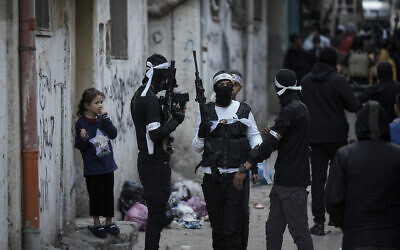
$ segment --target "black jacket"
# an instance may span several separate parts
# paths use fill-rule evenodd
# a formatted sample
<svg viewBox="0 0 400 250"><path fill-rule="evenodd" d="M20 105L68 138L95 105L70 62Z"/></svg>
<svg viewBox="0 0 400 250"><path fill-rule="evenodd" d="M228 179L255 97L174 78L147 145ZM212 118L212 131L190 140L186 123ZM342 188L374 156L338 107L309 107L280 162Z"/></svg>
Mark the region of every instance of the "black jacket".
<svg viewBox="0 0 400 250"><path fill-rule="evenodd" d="M344 111L345 109L351 112L355 112L359 110L361 106L345 78L337 72L335 68L326 64L321 63L317 63L311 72L305 76L301 80L303 99L308 108L310 114L311 128L311 132L310 139L311 143L324 143L337 142L347 140L348 126Z"/></svg>
<svg viewBox="0 0 400 250"><path fill-rule="evenodd" d="M378 113L368 103L360 112L357 119L356 130L359 141L339 149L332 163L325 191L325 199L326 208L332 222L343 229L343 250L370 245L396 248L400 248L400 147L389 142L389 125L381 107Z"/></svg>
<svg viewBox="0 0 400 250"><path fill-rule="evenodd" d="M389 121L393 121L396 117L394 110L395 99L397 94L400 93L400 83L396 82L392 80L387 80L389 81L382 82L375 85L366 90L364 94L359 97L360 102L364 102L368 100L373 100L378 101L386 112L388 116Z"/></svg>
<svg viewBox="0 0 400 250"><path fill-rule="evenodd" d="M273 151L278 150L278 156L275 165L275 174L274 179L276 184L284 186L307 187L310 183L309 156L309 134L310 124L308 111L306 105L300 101L297 92L289 91L280 98L280 102L282 107L273 127L271 129L272 133L268 134L264 139L262 144L257 148L253 149L250 153L248 161L254 166L257 162L260 162L269 157ZM278 133L281 138L274 136L274 132Z"/></svg>
<svg viewBox="0 0 400 250"><path fill-rule="evenodd" d="M310 66L309 57L309 56L305 50L301 47L297 47L297 48L292 47L287 50L287 51L285 55L284 62L284 68L286 68L292 70L296 73L297 77L298 81L299 80L306 74L311 70L312 66Z"/></svg>

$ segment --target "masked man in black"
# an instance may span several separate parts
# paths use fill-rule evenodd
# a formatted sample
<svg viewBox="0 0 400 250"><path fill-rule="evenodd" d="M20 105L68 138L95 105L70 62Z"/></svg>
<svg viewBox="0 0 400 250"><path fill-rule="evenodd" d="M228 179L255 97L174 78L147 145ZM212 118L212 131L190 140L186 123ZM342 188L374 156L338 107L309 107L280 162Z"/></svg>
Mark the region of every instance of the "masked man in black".
<svg viewBox="0 0 400 250"><path fill-rule="evenodd" d="M382 106L377 101L368 101L357 115L356 128L357 142L341 148L334 157L325 191L325 205L333 224L343 230L342 250L391 250L400 249L400 147L390 142L390 130L387 115Z"/></svg>
<svg viewBox="0 0 400 250"><path fill-rule="evenodd" d="M161 108L156 93L165 89L168 76L168 62L162 55L154 54L146 60L147 65L146 74L143 80L143 84L135 93L131 103L131 114L135 125L138 147L139 151L137 164L140 180L143 186L146 201L148 209L148 217L145 240L145 249L148 250L158 249L161 231L167 220L166 215L167 204L171 190L171 171L169 165L170 155L165 152L163 145L163 141L171 133L183 122L185 115L183 109L173 108L172 117L166 123L161 114Z"/></svg>
<svg viewBox="0 0 400 250"><path fill-rule="evenodd" d="M270 193L270 211L266 225L267 250L281 250L284 232L287 225L296 245L299 250L313 250L313 244L308 226L307 211L307 195L306 187L310 184L309 149L310 119L306 105L299 100L299 91L301 87L297 86L296 75L292 70L284 69L278 72L275 79L275 87L280 100L281 110L275 121L275 125L269 130L261 145L250 152L248 159L244 165L245 169L248 170L257 164L270 156L273 151L278 150L278 156L275 165L275 169L274 184ZM244 178L243 174L238 174L234 180L235 186L241 188Z"/></svg>
<svg viewBox="0 0 400 250"><path fill-rule="evenodd" d="M233 86L231 74L224 71L220 71L213 76L213 85L217 100L206 105L209 120L201 121L200 114L198 116L195 136L192 145L197 152L203 152L201 165L204 169L204 175L202 187L212 228L213 248L219 250L225 249L234 250L242 249L242 232L243 217L247 215L242 202L247 199L249 177L244 173L244 188L237 189L233 185L234 176L245 169L239 167L247 158L250 149L260 144L262 140L250 108L246 103L231 100ZM253 181L258 181L258 177L257 171L253 171Z"/></svg>

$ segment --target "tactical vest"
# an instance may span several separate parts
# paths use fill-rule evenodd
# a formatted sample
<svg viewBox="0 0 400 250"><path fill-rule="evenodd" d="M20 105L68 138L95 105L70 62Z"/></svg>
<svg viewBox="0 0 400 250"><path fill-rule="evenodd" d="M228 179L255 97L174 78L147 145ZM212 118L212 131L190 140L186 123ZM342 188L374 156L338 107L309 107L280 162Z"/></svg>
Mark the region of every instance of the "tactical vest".
<svg viewBox="0 0 400 250"><path fill-rule="evenodd" d="M247 126L238 121L230 124L218 123L217 127L211 132L209 137L205 139L204 150L202 160L202 166L216 166L220 168L236 168L247 160L248 153L250 152L250 147L247 135ZM241 103L236 114L239 119L245 118L246 120L249 116L250 108L246 103ZM212 122L219 122L217 114L215 110L215 103L208 103L207 106L208 113Z"/></svg>
<svg viewBox="0 0 400 250"><path fill-rule="evenodd" d="M352 77L369 77L369 58L367 53L365 52L351 51L351 53L349 57L349 63L348 61L349 67L349 75Z"/></svg>

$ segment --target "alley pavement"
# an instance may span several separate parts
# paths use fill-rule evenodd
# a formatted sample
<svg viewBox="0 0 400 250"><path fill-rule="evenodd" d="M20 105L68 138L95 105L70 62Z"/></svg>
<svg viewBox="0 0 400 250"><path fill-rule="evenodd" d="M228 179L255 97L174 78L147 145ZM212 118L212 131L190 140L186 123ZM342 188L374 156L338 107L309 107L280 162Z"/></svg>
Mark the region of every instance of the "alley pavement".
<svg viewBox="0 0 400 250"><path fill-rule="evenodd" d="M187 229L180 227L182 226L172 224L171 228L162 230L160 245L160 250L179 250L183 249L198 250L212 250L211 229L209 222L205 222L202 229ZM261 186L257 185L251 187L250 202L250 229L248 250L259 250L266 249L265 228L265 223L269 210L269 195L272 185L265 185ZM323 236L312 236L315 250L339 250L341 246L342 232L338 229L330 226L326 226L327 235ZM297 249L287 228L286 229L283 242L282 250L293 250ZM145 236L144 232L139 232L138 242L133 249L138 250L144 249L144 242ZM308 202L308 214L309 226L313 225L311 210L311 198L309 193ZM259 203L265 206L265 209L257 209L253 207L254 203Z"/></svg>

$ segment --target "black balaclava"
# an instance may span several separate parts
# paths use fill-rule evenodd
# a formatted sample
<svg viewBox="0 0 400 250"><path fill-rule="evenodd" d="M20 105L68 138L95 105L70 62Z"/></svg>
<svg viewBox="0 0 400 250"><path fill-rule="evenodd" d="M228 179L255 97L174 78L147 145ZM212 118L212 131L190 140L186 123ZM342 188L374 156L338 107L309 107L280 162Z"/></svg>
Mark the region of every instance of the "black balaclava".
<svg viewBox="0 0 400 250"><path fill-rule="evenodd" d="M377 73L379 81L382 82L392 81L393 79L393 73L391 64L387 62L380 62L377 68Z"/></svg>
<svg viewBox="0 0 400 250"><path fill-rule="evenodd" d="M327 47L323 49L322 50L320 56L319 62L325 64L329 65L335 68L337 63L337 53L333 48Z"/></svg>
<svg viewBox="0 0 400 250"><path fill-rule="evenodd" d="M217 83L220 81L227 80L232 82L232 78L230 74L224 71L220 71L215 74L213 78L214 86L214 90L216 94L216 102L219 106L224 107L225 107L229 106L232 100L232 97L233 85L218 87L217 88Z"/></svg>
<svg viewBox="0 0 400 250"><path fill-rule="evenodd" d="M168 70L166 69L154 69L154 72L153 77L151 83L153 85L153 89L156 93L158 92L166 89L166 86L165 86L168 75ZM155 66L159 65L163 63L167 62L167 59L163 56L159 54L153 54L152 56L148 57L146 61L150 62ZM146 81L147 80L146 78L148 77L145 77Z"/></svg>

